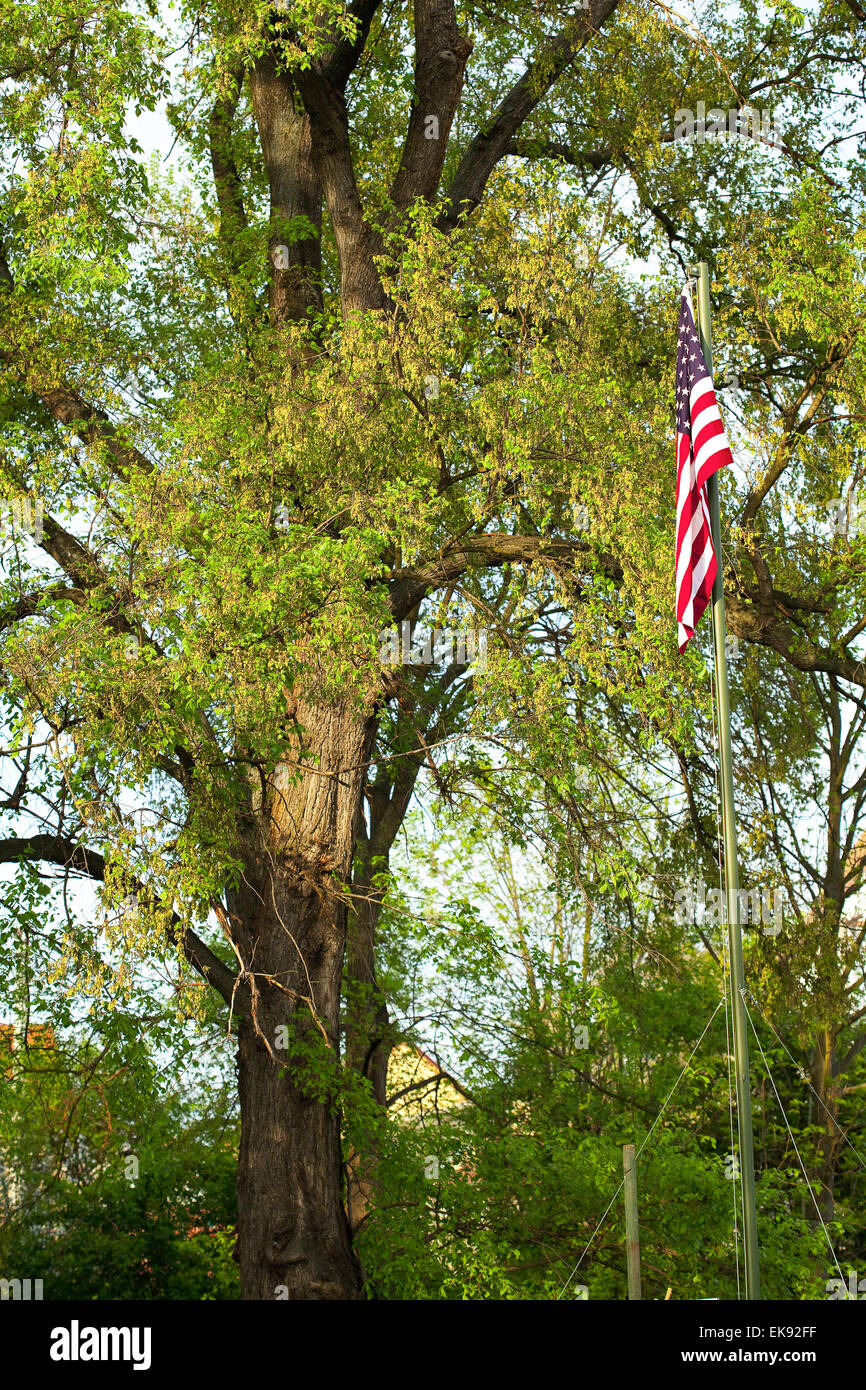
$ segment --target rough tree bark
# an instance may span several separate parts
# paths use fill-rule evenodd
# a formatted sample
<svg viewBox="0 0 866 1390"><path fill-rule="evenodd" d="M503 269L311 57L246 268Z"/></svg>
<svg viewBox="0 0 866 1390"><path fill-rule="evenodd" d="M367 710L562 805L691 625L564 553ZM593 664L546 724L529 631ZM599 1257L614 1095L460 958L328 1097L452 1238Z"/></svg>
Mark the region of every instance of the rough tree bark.
<svg viewBox="0 0 866 1390"><path fill-rule="evenodd" d="M239 1027L238 1069L242 1130L238 1175L237 1251L244 1299L354 1299L362 1296L362 1282L344 1210L340 1118L333 1090L339 1074L340 987L346 939L347 905L344 887L350 875L353 833L363 776L374 730L374 717L348 705L300 705L294 758L287 758L253 800L245 832L245 881L228 895L227 929L249 994L249 1011Z"/></svg>
<svg viewBox="0 0 866 1390"><path fill-rule="evenodd" d="M238 965L235 975L190 931L175 925L188 959L236 1013L239 1034L238 1067L242 1117L237 1252L244 1299L354 1299L363 1293L344 1205L339 1114L332 1089L340 1066L340 988L348 928L347 884L351 870L363 775L375 728L373 701L364 709L307 698L297 706L298 737L289 740L280 767L254 796L237 834L244 879L217 906ZM280 10L271 15L276 31L249 73L239 69L209 115L208 129L221 247L239 285L246 271L248 221L232 131L244 82L248 82L270 194L270 323L299 321L322 305L320 229L326 207L339 256L339 289L344 317L378 310L386 304L376 264L384 233L367 224L353 164L346 91L381 0L351 0L357 31L351 40L337 34L326 55L289 74L282 63L280 27L292 19ZM459 32L453 0L414 0L415 84L403 148L390 192L394 226L415 199L438 199L443 168L472 43ZM541 47L484 127L468 140L442 206L441 228L448 232L480 202L493 169L508 153L523 123L616 7L617 0L596 0L570 17L563 32ZM466 538L444 558L392 574L391 611L399 622L430 592L478 564L528 563L558 551L535 538L485 534ZM379 908L374 891L353 921L352 978L372 983L372 1013L352 1021L350 1063L365 1069L382 1103L388 1048L369 1050L384 1021L375 988L374 947ZM57 421L76 424L81 439L102 441L108 465L120 475L153 467L73 385L27 381L26 363L20 376ZM105 585L97 557L54 519L46 516L43 547L73 583L62 592L69 603L86 603L88 591ZM101 857L52 836L8 841L0 858L25 852L102 877ZM411 778L393 787L357 886L367 885L377 854L388 851L411 795ZM188 790L192 769L183 749L162 768ZM120 598L106 620L119 631L135 630ZM38 596L25 595L2 621L13 622L33 611ZM287 219L308 218L312 236L285 235ZM10 288L12 276L0 249L0 283ZM428 138L434 117L439 138Z"/></svg>

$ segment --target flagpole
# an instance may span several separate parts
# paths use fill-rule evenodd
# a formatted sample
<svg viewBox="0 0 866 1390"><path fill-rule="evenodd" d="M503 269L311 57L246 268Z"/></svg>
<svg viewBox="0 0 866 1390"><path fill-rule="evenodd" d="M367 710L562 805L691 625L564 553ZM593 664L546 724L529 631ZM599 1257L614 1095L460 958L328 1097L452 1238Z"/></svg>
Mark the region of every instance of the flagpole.
<svg viewBox="0 0 866 1390"><path fill-rule="evenodd" d="M730 721L718 472L708 477L707 488L713 546L717 561L717 570L712 597L712 608L719 737L719 753L732 1005L741 1183L743 1201L746 1298L750 1300L760 1300L760 1289L749 1063L748 1024L744 996L744 970L739 908L739 886ZM708 266L702 262L699 266L696 309L697 327L703 355L709 372L712 377L712 343Z"/></svg>

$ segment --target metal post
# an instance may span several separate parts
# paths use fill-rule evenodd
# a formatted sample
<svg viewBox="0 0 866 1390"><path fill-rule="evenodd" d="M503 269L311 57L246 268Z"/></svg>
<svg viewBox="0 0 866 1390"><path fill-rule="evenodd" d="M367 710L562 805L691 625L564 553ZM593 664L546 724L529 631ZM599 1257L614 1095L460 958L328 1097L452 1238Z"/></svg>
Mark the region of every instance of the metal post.
<svg viewBox="0 0 866 1390"><path fill-rule="evenodd" d="M633 1144L623 1145L624 1192L625 1204L627 1269L629 1300L641 1300L640 1250L638 1216L635 1148Z"/></svg>
<svg viewBox="0 0 866 1390"><path fill-rule="evenodd" d="M712 607L719 737L720 778L722 803L725 872L734 1041L740 1172L743 1202L746 1298L759 1301L760 1290L749 1064L748 1023L743 994L744 972L739 910L739 887L731 746L730 717L718 476L717 472L708 479L707 488L713 544L717 562L717 571L712 598ZM712 376L712 344L708 266L701 262L699 269L696 311L699 339L708 370Z"/></svg>

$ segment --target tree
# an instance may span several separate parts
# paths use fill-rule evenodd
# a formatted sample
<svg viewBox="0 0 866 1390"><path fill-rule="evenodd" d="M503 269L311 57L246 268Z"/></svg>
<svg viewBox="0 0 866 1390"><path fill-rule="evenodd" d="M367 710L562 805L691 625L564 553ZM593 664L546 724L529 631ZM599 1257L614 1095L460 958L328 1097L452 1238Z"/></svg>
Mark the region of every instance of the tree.
<svg viewBox="0 0 866 1390"><path fill-rule="evenodd" d="M231 1258L237 1137L230 1117L224 1113L225 1093L212 1086L199 1095L183 1086L166 1084L146 1049L116 1037L101 1049L58 1038L47 1047L38 1030L26 1052L19 1034L16 1048L4 1047L3 1122L0 1132L0 1171L7 1179L0 1216L0 1265L16 1277L41 1280L44 1299L224 1299L237 1297L237 1267Z"/></svg>
<svg viewBox="0 0 866 1390"><path fill-rule="evenodd" d="M235 1211L234 1182L238 1136L234 1099L235 1084L216 1019L191 1018L186 989L178 991L150 970L128 991L104 990L87 1010L87 976L101 964L95 938L79 923L75 960L64 975L56 971L63 933L51 906L49 889L31 866L0 887L0 972L5 1020L0 1030L0 1266L8 1276L41 1280L43 1298L238 1298L238 1270L231 1257ZM49 1016L51 1025L33 1021Z"/></svg>
<svg viewBox="0 0 866 1390"><path fill-rule="evenodd" d="M743 1245L736 1237L736 1156L719 971L694 929L678 921L668 900L646 916L641 901L601 887L600 863L592 875L592 947L588 960L578 947L585 930L582 895L539 836L539 820L524 835L499 794L486 802L476 786L460 798L462 835L456 836L453 809L423 797L423 811L412 817L384 914L382 982L404 1037L421 1040L438 1065L392 1072L388 1108L395 1119L380 1140L375 1203L359 1225L357 1241L372 1288L378 1297L456 1299L626 1298L621 1182L623 1142L638 1144L642 1263L646 1298L738 1297ZM771 1088L758 1093L760 1249L765 1298L823 1297L827 1276L835 1271ZM809 1142L808 1114L785 1052L762 1025L761 1034L801 1148ZM541 789L528 769L516 784L539 808ZM858 1245L832 1226L839 1257L857 1258Z"/></svg>
<svg viewBox="0 0 866 1390"><path fill-rule="evenodd" d="M542 721L557 709L575 674L611 694L633 685L636 714L665 724L668 690L689 685L660 622L668 601L671 296L667 284L637 286L601 258L614 245L630 252L703 250L730 238L737 223L723 196L695 196L706 148L683 160L673 148L672 95L783 96L792 114L828 108L861 59L862 37L851 12L762 17L752 5L717 21L710 45L643 4L466 6L431 0L384 11L375 0L269 7L260 0L220 0L183 10L185 66L175 73L154 1L122 11L102 0L52 0L35 19L22 4L7 10L0 60L11 89L2 111L4 144L14 155L0 203L4 478L46 511L12 552L3 589L4 697L13 776L2 862L55 864L63 884L81 874L99 883L104 922L101 977L125 980L136 963L161 954L207 982L237 1027L241 1115L237 1250L244 1298L357 1298L363 1283L343 1205L341 985L349 961L346 1055L362 1080L387 1057L387 1021L375 979L376 884L431 746L518 699ZM751 492L743 516L754 579L730 606L732 630L798 665L863 684L853 639L799 641L759 538L772 490L858 339L848 321L837 344L816 322L768 354L767 382L791 382L776 466ZM380 665L380 630L439 617L442 624L486 624L502 641L488 678ZM729 149L718 163L744 186L744 216L774 184L777 216L788 220L800 171L830 164L815 129L803 125L769 168L760 149ZM145 167L123 124L127 102L151 109L165 96L190 169L184 185ZM545 631L545 655L527 656L533 613ZM634 209L616 210L616 189L628 177ZM556 607L575 619L567 649ZM649 661L657 670L646 686L634 674ZM576 533L575 506L594 519Z"/></svg>

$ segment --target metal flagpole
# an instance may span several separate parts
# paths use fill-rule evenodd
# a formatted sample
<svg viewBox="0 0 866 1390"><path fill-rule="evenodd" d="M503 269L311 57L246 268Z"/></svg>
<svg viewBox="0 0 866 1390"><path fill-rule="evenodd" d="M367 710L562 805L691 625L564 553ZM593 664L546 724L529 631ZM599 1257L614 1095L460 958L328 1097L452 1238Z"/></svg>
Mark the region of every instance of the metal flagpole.
<svg viewBox="0 0 866 1390"><path fill-rule="evenodd" d="M717 572L712 595L712 609L718 716L720 772L732 1003L740 1167L743 1205L746 1297L750 1300L761 1299L757 1231L747 1017L744 998L744 971L739 909L739 886L731 747L730 720L718 472L708 478L707 489L713 545L717 561ZM699 267L696 312L698 334L707 368L712 376L712 344L708 266L702 262Z"/></svg>

